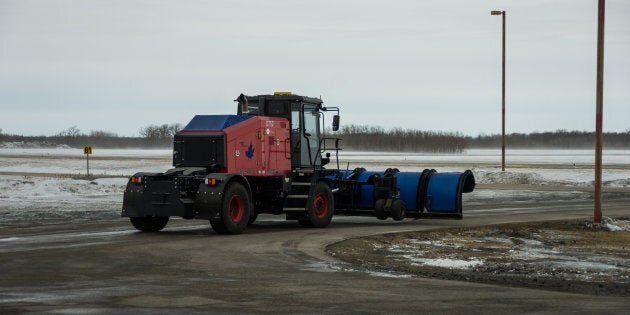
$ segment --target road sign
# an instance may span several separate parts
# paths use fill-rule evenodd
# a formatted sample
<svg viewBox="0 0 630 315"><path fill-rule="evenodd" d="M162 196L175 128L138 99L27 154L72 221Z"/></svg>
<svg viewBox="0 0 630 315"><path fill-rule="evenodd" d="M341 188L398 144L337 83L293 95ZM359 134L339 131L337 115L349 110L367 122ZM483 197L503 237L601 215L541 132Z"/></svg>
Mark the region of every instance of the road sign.
<svg viewBox="0 0 630 315"><path fill-rule="evenodd" d="M92 147L90 146L84 146L84 150L83 150L85 155L86 155L87 173L87 177L91 176L90 175L89 170L89 155L92 154Z"/></svg>

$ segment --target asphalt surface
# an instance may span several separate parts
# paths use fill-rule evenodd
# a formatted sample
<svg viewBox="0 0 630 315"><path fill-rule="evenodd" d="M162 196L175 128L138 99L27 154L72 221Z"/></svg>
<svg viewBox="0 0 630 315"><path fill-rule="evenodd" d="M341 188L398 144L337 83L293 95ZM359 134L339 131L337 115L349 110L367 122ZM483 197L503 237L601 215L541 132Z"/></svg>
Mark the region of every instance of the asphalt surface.
<svg viewBox="0 0 630 315"><path fill-rule="evenodd" d="M327 229L307 229L280 216L263 216L242 235L224 236L215 234L205 221L172 220L164 231L157 233L142 233L134 231L124 218L92 222L73 222L53 224L35 224L0 227L0 313L89 314L146 314L153 313L176 314L213 313L308 313L367 314L394 313L473 313L496 314L521 313L601 313L621 314L630 309L630 300L621 298L434 279L364 272L337 260L324 252L327 245L353 237L401 231L418 231L452 227L469 227L502 223L581 218L591 216L593 207L591 198L557 198L553 196L532 200L512 198L512 203L489 194L487 198L465 203L465 220L406 220L398 222L359 217L336 217ZM630 195L622 192L605 196L604 215L628 215Z"/></svg>

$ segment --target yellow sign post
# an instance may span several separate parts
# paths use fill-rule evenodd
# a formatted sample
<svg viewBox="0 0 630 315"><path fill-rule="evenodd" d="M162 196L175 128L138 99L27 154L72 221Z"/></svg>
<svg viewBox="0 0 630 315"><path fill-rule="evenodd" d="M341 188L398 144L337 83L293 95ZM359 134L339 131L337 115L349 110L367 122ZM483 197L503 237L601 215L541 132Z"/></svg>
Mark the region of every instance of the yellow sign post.
<svg viewBox="0 0 630 315"><path fill-rule="evenodd" d="M90 175L89 170L89 155L93 154L92 153L92 147L90 146L84 146L84 151L83 149L85 156L86 154L87 168L87 177L91 176Z"/></svg>

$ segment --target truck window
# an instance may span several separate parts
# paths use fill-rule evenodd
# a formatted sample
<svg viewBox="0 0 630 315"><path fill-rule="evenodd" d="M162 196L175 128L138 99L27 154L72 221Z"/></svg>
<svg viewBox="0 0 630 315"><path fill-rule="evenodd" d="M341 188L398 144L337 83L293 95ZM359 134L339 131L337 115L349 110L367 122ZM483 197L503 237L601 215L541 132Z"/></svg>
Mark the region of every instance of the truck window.
<svg viewBox="0 0 630 315"><path fill-rule="evenodd" d="M309 153L308 161L310 165L314 165L317 159L317 155L319 151L319 130L318 126L319 120L319 111L315 108L310 108L305 105L304 112L304 136L307 140Z"/></svg>

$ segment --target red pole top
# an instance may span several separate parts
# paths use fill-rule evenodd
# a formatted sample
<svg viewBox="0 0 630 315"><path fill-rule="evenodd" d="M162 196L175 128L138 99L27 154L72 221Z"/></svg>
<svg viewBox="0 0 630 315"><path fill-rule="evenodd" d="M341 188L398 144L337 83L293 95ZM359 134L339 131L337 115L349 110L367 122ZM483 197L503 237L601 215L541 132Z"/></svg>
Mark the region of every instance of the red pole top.
<svg viewBox="0 0 630 315"><path fill-rule="evenodd" d="M493 10L495 11L491 11L491 15L500 15L504 13L506 11L499 11Z"/></svg>

